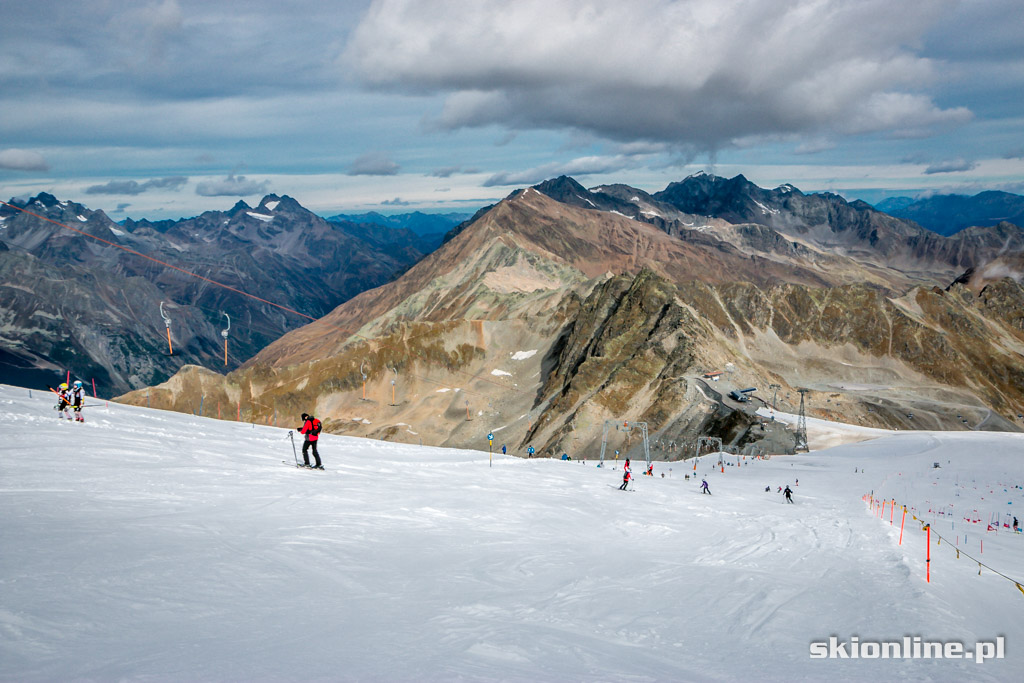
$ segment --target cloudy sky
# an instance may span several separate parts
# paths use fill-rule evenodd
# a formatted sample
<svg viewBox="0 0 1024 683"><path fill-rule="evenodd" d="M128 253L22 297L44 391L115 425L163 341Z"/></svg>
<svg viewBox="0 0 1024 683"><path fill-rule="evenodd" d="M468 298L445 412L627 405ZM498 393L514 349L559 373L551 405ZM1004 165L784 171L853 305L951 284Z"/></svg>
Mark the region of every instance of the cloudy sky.
<svg viewBox="0 0 1024 683"><path fill-rule="evenodd" d="M700 169L731 177L739 172L766 188L789 182L806 191L830 190L872 201L891 195L946 191L972 194L988 188L1024 192L1024 8L1020 0L459 0L246 0L10 0L0 23L0 198L24 197L44 190L120 217L178 218L275 193L291 195L310 209L328 215L343 211L474 210L520 187L569 173L587 186L619 181L653 192Z"/></svg>

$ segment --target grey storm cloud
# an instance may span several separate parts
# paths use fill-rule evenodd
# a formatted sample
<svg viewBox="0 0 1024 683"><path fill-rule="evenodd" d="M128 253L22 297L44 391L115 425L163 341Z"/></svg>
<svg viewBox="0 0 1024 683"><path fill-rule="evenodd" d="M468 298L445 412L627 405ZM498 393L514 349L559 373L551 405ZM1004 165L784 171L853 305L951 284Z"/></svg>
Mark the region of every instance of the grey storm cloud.
<svg viewBox="0 0 1024 683"><path fill-rule="evenodd" d="M376 0L346 46L342 62L367 87L414 94L444 94L444 108L430 124L442 129L499 125L512 129L575 129L622 141L641 139L713 149L749 137L803 134L823 136L881 132L910 137L969 121L973 114L965 107L941 108L921 87L936 79L936 64L914 50L925 33L957 4L954 0L899 4L886 0L778 3L774 0L637 0L633 2L581 0L524 0L513 7L503 0L452 0L441 13L433 3Z"/></svg>
<svg viewBox="0 0 1024 683"><path fill-rule="evenodd" d="M134 180L113 181L100 185L94 185L86 188L85 193L90 194L115 195L137 195L152 189L158 189L179 190L188 182L188 178L183 176L173 176L148 180L140 183Z"/></svg>
<svg viewBox="0 0 1024 683"><path fill-rule="evenodd" d="M269 181L260 181L250 180L243 176L237 176L230 174L222 180L204 181L197 184L196 189L196 195L211 197L222 196L239 196L260 195L268 193Z"/></svg>
<svg viewBox="0 0 1024 683"><path fill-rule="evenodd" d="M0 168L12 170L33 171L45 171L49 170L49 166L42 154L32 151L12 148L0 151Z"/></svg>
<svg viewBox="0 0 1024 683"><path fill-rule="evenodd" d="M960 172L968 171L977 167L978 163L960 158L932 163L924 171L925 174L934 174Z"/></svg>
<svg viewBox="0 0 1024 683"><path fill-rule="evenodd" d="M349 175L375 175L379 176L396 175L401 167L386 154L379 152L371 152L362 155L353 161L347 173Z"/></svg>
<svg viewBox="0 0 1024 683"><path fill-rule="evenodd" d="M449 166L436 169L430 173L430 176L441 178L448 178L457 173L460 173L463 169L459 166Z"/></svg>

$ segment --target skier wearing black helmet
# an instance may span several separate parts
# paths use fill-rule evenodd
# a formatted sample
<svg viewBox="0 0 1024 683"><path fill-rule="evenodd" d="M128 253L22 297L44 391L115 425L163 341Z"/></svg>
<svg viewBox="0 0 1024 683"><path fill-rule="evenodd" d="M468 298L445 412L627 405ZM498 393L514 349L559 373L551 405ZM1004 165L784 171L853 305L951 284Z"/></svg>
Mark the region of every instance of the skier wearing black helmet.
<svg viewBox="0 0 1024 683"><path fill-rule="evenodd" d="M311 467L309 458L309 450L311 449L316 464L312 467L316 469L324 469L321 463L317 448L317 443L322 426L321 422L313 416L303 412L302 417L304 422L302 426L298 431L305 436L305 440L302 449L305 467Z"/></svg>

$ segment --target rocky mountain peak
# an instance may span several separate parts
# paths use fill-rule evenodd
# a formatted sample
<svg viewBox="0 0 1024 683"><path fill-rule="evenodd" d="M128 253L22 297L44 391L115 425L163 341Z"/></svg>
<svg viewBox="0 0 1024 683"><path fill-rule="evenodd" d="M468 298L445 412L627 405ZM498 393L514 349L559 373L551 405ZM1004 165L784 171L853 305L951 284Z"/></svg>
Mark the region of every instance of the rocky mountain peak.
<svg viewBox="0 0 1024 683"><path fill-rule="evenodd" d="M243 200L238 200L234 206L226 214L233 217L243 212L247 211L251 211L253 209Z"/></svg>

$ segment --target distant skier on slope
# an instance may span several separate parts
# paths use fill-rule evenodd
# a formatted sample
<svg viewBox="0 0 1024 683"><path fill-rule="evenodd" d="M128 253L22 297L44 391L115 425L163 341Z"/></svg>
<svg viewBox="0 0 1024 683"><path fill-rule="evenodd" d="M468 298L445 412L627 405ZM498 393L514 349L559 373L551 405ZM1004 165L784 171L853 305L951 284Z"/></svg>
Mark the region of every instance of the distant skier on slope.
<svg viewBox="0 0 1024 683"><path fill-rule="evenodd" d="M647 476L652 476L653 478L653 463L648 465L647 472L646 471Z"/></svg>
<svg viewBox="0 0 1024 683"><path fill-rule="evenodd" d="M783 492L786 498L786 502L791 504L793 503L792 496L792 491L787 484Z"/></svg>
<svg viewBox="0 0 1024 683"><path fill-rule="evenodd" d="M1019 525L1017 517L1013 517L1013 531L1019 533L1020 531Z"/></svg>
<svg viewBox="0 0 1024 683"><path fill-rule="evenodd" d="M711 495L710 492L708 484L706 480L707 479L702 479L701 490L702 494L706 494Z"/></svg>
<svg viewBox="0 0 1024 683"><path fill-rule="evenodd" d="M623 484L619 487L621 491L626 489L631 478L630 460L626 459L624 467Z"/></svg>
<svg viewBox="0 0 1024 683"><path fill-rule="evenodd" d="M84 388L81 380L76 380L69 392L70 398L70 402L74 410L75 421L84 423L84 418L82 414L82 409L84 406Z"/></svg>
<svg viewBox="0 0 1024 683"><path fill-rule="evenodd" d="M304 422L302 427L298 431L305 436L302 450L305 466L310 468L309 453L310 447L316 463L312 468L319 469L323 469L317 447L317 443L322 427L321 421L309 414L303 413L302 418Z"/></svg>

